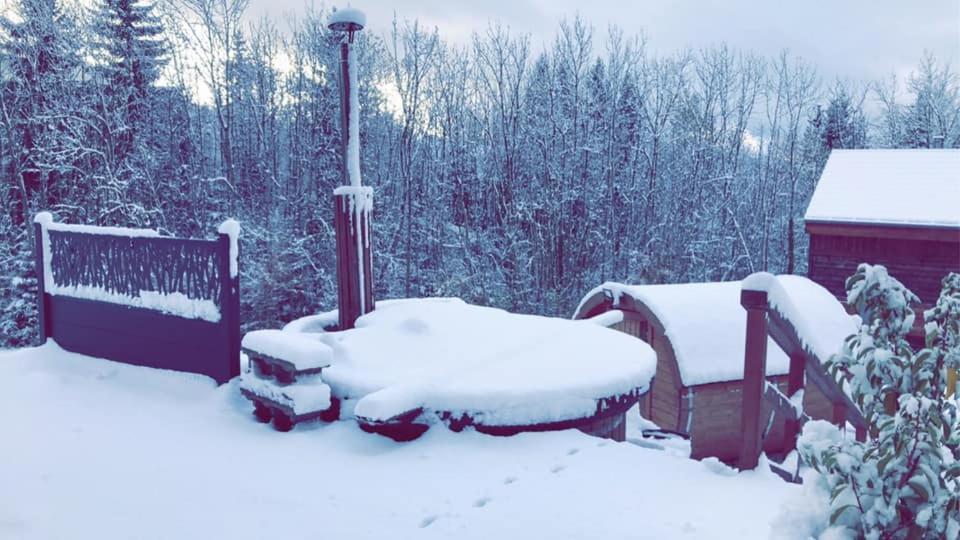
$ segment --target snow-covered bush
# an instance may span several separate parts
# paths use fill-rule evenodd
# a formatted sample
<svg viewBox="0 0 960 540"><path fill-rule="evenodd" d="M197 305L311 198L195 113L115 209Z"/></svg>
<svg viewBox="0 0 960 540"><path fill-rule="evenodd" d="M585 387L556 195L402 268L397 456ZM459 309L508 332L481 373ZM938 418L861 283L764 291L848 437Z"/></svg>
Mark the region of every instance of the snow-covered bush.
<svg viewBox="0 0 960 540"><path fill-rule="evenodd" d="M920 538L956 540L960 535L960 432L956 399L946 396L946 368L957 365L960 316L960 274L948 275L936 306L925 313L926 348L915 352L905 339L915 320L912 307L918 299L882 267L863 264L847 282L848 301L863 319L859 332L849 337L839 353L827 363L831 374L847 388L852 399L859 405L870 427L868 441L859 443L826 422L808 422L797 446L805 461L823 476L830 491L830 527L845 526L859 537L870 539Z"/></svg>

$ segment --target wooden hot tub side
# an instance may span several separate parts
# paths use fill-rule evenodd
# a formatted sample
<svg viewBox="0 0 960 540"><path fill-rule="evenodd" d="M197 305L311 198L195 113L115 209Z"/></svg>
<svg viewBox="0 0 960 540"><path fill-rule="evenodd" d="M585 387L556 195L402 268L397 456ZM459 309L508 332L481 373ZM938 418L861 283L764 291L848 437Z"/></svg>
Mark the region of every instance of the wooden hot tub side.
<svg viewBox="0 0 960 540"><path fill-rule="evenodd" d="M463 413L456 414L449 411L426 411L422 408L416 408L384 421L376 421L357 415L357 421L363 431L379 434L398 441L409 441L417 438L429 429L430 424L438 420L457 433L467 427L474 427L478 432L498 436L510 436L525 432L538 432L577 429L587 434L620 442L624 441L626 437L625 413L638 402L641 390L638 389L628 394L601 398L596 401L597 407L595 414L589 417L521 425L489 424L471 414Z"/></svg>
<svg viewBox="0 0 960 540"><path fill-rule="evenodd" d="M682 381L673 345L665 333L664 326L650 308L624 293L616 304L600 291L583 303L576 317L586 319L614 309L623 311L623 321L610 327L644 340L653 347L658 359L656 374L648 394L641 399L641 414L662 428L689 434L691 442L691 458L715 457L732 464L738 459L742 442L741 423L742 409L742 379L685 386ZM780 399L764 398L761 412L767 432L763 444L764 451L773 454L785 451L785 426L788 416ZM809 388L804 397L804 409L812 412L814 418L830 418L831 410L829 401L813 388ZM787 393L788 376L767 376L768 381L776 386L783 395Z"/></svg>

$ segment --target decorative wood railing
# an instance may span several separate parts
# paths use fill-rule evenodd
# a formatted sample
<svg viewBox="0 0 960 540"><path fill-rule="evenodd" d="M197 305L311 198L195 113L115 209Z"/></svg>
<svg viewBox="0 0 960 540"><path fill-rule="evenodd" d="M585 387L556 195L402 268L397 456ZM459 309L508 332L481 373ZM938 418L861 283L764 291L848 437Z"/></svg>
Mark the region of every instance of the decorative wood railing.
<svg viewBox="0 0 960 540"><path fill-rule="evenodd" d="M54 281L58 287L93 287L136 298L142 290L164 294L179 293L193 299L204 299L220 304L223 283L220 251L217 241L197 240L160 237L130 237L49 230L50 265Z"/></svg>
<svg viewBox="0 0 960 540"><path fill-rule="evenodd" d="M159 236L149 231L66 225L53 222L49 214L39 214L35 223L35 249L38 284L39 332L41 340L52 338L63 348L78 353L139 365L205 374L222 383L239 374L240 355L238 253L235 234L227 234L226 229L214 240L185 239Z"/></svg>

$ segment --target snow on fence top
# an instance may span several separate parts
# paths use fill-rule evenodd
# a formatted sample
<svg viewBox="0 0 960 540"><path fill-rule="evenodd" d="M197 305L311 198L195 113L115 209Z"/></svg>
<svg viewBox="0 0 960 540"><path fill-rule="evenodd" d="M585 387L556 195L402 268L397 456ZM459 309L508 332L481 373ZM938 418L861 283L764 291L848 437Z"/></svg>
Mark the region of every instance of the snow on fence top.
<svg viewBox="0 0 960 540"><path fill-rule="evenodd" d="M355 414L374 420L385 420L416 409L469 415L481 424L515 426L587 418L597 413L600 399L625 395L648 388L655 371L657 357L649 346L636 338L587 322L514 314L498 309L470 305L458 299L431 299L382 301L374 311L359 318L354 329L317 335L334 350L332 365L324 371L323 378L339 398L358 399ZM294 325L285 331L295 331L317 325Z"/></svg>
<svg viewBox="0 0 960 540"><path fill-rule="evenodd" d="M960 228L960 153L959 149L872 149L868 150L834 150L829 157L805 215L805 222L854 223Z"/></svg>
<svg viewBox="0 0 960 540"><path fill-rule="evenodd" d="M768 304L795 328L802 346L822 362L826 361L834 354L838 352L847 337L857 332L860 322L858 316L848 314L844 307L827 289L805 277L792 275L774 276L764 271L747 277L742 284L743 290L763 291L767 292Z"/></svg>
<svg viewBox="0 0 960 540"><path fill-rule="evenodd" d="M239 245L240 223L233 219L226 219L218 228L218 233L227 235L230 239L230 273L231 277L237 277L239 268Z"/></svg>
<svg viewBox="0 0 960 540"><path fill-rule="evenodd" d="M725 282L630 286L608 281L586 295L577 310L576 318L589 299L608 290L614 297L616 307L621 296L625 295L646 306L661 323L673 349L683 386L691 386L742 379L744 372L746 313L740 303L740 282ZM789 358L771 338L768 342L767 376L785 375L789 369Z"/></svg>

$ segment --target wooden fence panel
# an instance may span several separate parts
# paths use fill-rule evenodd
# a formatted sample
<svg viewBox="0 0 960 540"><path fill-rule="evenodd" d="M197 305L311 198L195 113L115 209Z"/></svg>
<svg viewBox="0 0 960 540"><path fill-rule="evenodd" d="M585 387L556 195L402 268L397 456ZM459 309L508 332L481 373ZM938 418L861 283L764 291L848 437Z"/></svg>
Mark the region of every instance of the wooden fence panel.
<svg viewBox="0 0 960 540"><path fill-rule="evenodd" d="M216 240L200 240L165 237L132 237L108 233L100 234L89 228L81 232L64 227L47 227L37 222L35 231L40 335L41 339L52 338L65 350L135 365L203 374L223 383L238 375L240 366L239 293L238 275L231 275L231 236L221 233ZM176 295L186 302L200 301L217 309L219 320L208 312L203 316L163 312L167 308L133 305L116 299L140 299L143 291L163 296Z"/></svg>

